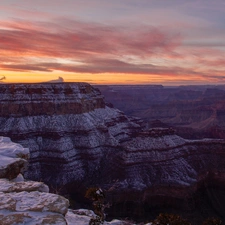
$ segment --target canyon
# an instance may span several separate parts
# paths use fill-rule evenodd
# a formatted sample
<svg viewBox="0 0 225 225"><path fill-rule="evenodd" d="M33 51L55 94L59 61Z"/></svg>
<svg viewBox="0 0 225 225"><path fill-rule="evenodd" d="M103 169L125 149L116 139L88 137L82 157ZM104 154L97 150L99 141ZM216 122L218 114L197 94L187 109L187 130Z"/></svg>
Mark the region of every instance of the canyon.
<svg viewBox="0 0 225 225"><path fill-rule="evenodd" d="M0 212L1 225L10 225L15 224L20 225L24 224L28 225L42 224L67 225L65 215L68 211L69 201L63 197L55 194L49 193L49 189L43 182L25 181L22 174L26 167L29 156L29 150L18 144L14 143L7 137L0 137Z"/></svg>
<svg viewBox="0 0 225 225"><path fill-rule="evenodd" d="M28 179L45 182L50 189L70 197L74 202L73 207L77 208L89 203L83 197L87 188L97 186L105 190L110 207L107 211L109 218L128 217L141 221L153 218L161 212L170 212L180 214L196 223L210 216L217 216L224 220L225 210L225 194L224 190L225 184L225 139L205 139L197 140L185 139L177 135L173 128L163 127L150 127L140 118L128 116L105 101L103 96L98 89L86 83L42 83L38 84L0 84L0 122L1 126L0 135L9 137L14 141L29 149L30 153L28 168L24 175ZM161 89L163 87L153 87Z"/></svg>
<svg viewBox="0 0 225 225"><path fill-rule="evenodd" d="M27 161L29 158L29 149L25 148L18 144L11 141L10 138L1 136L0 140L0 213L1 225L55 225L84 225L88 224L91 218L95 218L94 212L90 210L84 209L73 210L68 208L69 206L69 200L57 194L49 193L49 187L42 182L37 182L24 179L23 174L26 170L27 165ZM120 225L124 224L123 221L113 220L109 222L105 222L104 225Z"/></svg>
<svg viewBox="0 0 225 225"><path fill-rule="evenodd" d="M115 86L111 85L107 86L101 85L103 86L97 86L105 96L106 101L110 102L117 108L123 111L130 116L137 116L145 120L149 127L159 127L157 126L172 127L175 129L177 134L185 138L191 139L210 138L225 138L225 125L224 121L225 109L225 85L187 86L170 87L159 85L151 85Z"/></svg>

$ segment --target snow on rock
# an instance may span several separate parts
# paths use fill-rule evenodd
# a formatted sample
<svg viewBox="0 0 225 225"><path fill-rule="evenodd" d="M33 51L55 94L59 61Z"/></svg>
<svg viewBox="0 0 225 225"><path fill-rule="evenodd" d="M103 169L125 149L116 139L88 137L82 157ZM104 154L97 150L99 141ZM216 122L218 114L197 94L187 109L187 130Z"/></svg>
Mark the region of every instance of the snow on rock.
<svg viewBox="0 0 225 225"><path fill-rule="evenodd" d="M2 137L0 137L0 178L7 178L12 179L17 177L25 167L27 163L26 159L29 157L29 151L27 148L23 148L21 145L11 142L10 138Z"/></svg>
<svg viewBox="0 0 225 225"><path fill-rule="evenodd" d="M48 186L41 182L29 181L25 181L13 182L6 179L0 179L0 192L8 193L11 192L19 192L24 191L29 192L34 191L45 192L49 192L49 190Z"/></svg>
<svg viewBox="0 0 225 225"><path fill-rule="evenodd" d="M17 174L19 175L15 178L11 180L15 182L20 182L24 181L24 178L22 174Z"/></svg>
<svg viewBox="0 0 225 225"><path fill-rule="evenodd" d="M26 158L30 155L28 149L24 148L20 145L11 142L9 138L0 137L0 172L1 176L0 183L0 217L1 225L37 225L41 224L68 225L64 216L67 212L69 205L69 201L63 197L55 194L48 193L50 188L42 182L26 181L25 182L20 170L27 164Z"/></svg>
<svg viewBox="0 0 225 225"><path fill-rule="evenodd" d="M1 209L0 214L1 225L51 225L67 225L67 223L63 215L49 212L33 212L29 211L23 212L14 212L7 210L2 210Z"/></svg>
<svg viewBox="0 0 225 225"><path fill-rule="evenodd" d="M18 212L30 211L45 212L53 212L58 213L64 215L66 214L69 204L68 200L61 196L54 194L35 191L30 192L22 191L23 192L19 192L15 193L16 192L8 193L0 193L0 209L5 209L14 210Z"/></svg>
<svg viewBox="0 0 225 225"><path fill-rule="evenodd" d="M69 210L66 215L66 218L68 225L75 225L73 224L80 225L85 225L89 224L90 219L94 216L94 212L90 210L84 209L80 209L78 210ZM115 219L109 222L105 221L104 224L105 225L123 225L127 222ZM128 224L130 225L134 225L136 224L130 223ZM148 225L147 223L146 225Z"/></svg>
<svg viewBox="0 0 225 225"><path fill-rule="evenodd" d="M138 205L142 201L152 206L156 204L159 198L163 198L167 203L179 209L180 203L176 199L182 199L187 193L187 201L183 203L183 208L187 207L189 201L196 192L199 185L205 182L220 183L225 183L225 140L186 140L174 134L173 130L166 128L147 129L139 119L128 117L118 110L107 106L99 90L86 83L59 83L49 84L5 84L1 86L0 95L0 122L1 126L0 135L9 136L25 147L29 147L30 151L29 168L23 176L33 180L42 180L51 186L63 188L75 197L77 193L83 194L83 190L77 189L80 185L85 188L95 184L107 190L112 190L109 194L113 202L111 212L125 214L127 207L123 207L124 211L117 207L116 204L127 204L131 201ZM15 160L19 169L21 159L2 154L1 166L5 166ZM8 178L13 179L20 173L20 169ZM0 169L0 177L4 177ZM212 182L207 178L213 177Z"/></svg>
<svg viewBox="0 0 225 225"><path fill-rule="evenodd" d="M0 137L0 153L1 155L13 158L19 158L17 157L28 159L29 155L29 151L28 148L24 148L19 144L12 142L10 138L6 137Z"/></svg>

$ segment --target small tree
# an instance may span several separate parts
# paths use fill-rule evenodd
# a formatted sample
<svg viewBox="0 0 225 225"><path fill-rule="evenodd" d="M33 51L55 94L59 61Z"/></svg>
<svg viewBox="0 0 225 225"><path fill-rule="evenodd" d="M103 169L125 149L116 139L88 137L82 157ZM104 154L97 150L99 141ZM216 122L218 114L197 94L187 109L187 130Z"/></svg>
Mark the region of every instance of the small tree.
<svg viewBox="0 0 225 225"><path fill-rule="evenodd" d="M153 221L152 225L190 225L190 223L186 220L185 220L178 215L163 213L162 213Z"/></svg>
<svg viewBox="0 0 225 225"><path fill-rule="evenodd" d="M104 201L105 199L105 195L101 188L97 188L94 187L90 188L86 191L85 197L93 201L94 212L96 216L89 221L89 225L99 225L104 223L105 217L104 211L105 207Z"/></svg>

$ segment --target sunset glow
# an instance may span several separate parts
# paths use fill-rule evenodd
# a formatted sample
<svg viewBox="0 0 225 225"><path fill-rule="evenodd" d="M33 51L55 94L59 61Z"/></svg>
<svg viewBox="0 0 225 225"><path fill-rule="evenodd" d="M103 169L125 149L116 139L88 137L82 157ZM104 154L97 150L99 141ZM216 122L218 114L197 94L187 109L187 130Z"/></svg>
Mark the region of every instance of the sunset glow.
<svg viewBox="0 0 225 225"><path fill-rule="evenodd" d="M0 4L0 46L1 50L0 61L0 76L7 78L0 82L40 82L52 80L56 80L61 77L67 82L88 82L94 84L162 84L169 85L192 84L225 84L225 4L223 0L194 1L174 0L170 1L156 0L151 1L143 0L121 0L110 1L100 0L78 0L20 1L7 0Z"/></svg>

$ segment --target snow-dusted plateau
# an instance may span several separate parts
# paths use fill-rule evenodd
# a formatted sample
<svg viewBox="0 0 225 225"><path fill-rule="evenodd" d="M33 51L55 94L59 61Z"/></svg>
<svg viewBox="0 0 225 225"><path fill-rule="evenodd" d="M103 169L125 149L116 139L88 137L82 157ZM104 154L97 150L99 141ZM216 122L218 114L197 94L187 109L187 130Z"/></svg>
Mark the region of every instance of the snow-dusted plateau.
<svg viewBox="0 0 225 225"><path fill-rule="evenodd" d="M29 157L29 152L27 148L23 148L21 145L14 143L7 137L0 137L0 211L0 224L3 225L73 225L87 225L91 218L95 216L93 211L85 209L73 210L69 209L69 201L63 197L55 194L49 193L49 187L42 182L39 182L24 180L23 173L27 164L27 160ZM105 222L104 225L120 225L124 224L123 221L113 220L110 222Z"/></svg>
<svg viewBox="0 0 225 225"><path fill-rule="evenodd" d="M88 187L98 186L106 190L107 198L111 205L108 211L109 218L130 217L139 220L143 218L153 218L161 211L176 212L192 219L196 218L201 219L207 216L218 216L224 219L225 211L225 140L213 139L191 140L184 139L176 135L174 130L165 128L146 129L143 121L137 118L128 117L122 112L105 103L104 99L99 90L86 83L45 83L41 84L1 84L0 91L0 135L9 137L15 142L30 150L29 162L24 178L36 181L43 181L53 190L70 196L75 202L74 208L80 206L85 202L83 196ZM41 195L39 191L36 195L41 202ZM13 159L4 159L3 164L9 161ZM19 193L15 199L23 198ZM26 205L19 203L12 204L19 204L19 208ZM5 198L15 198L8 194ZM18 164L20 168L20 160L16 159ZM11 200L7 200L10 208ZM29 192L26 197L31 198ZM36 204L35 209L40 206Z"/></svg>

